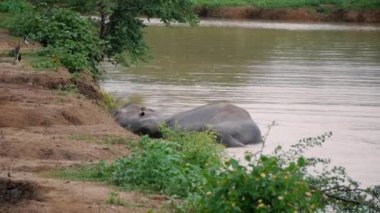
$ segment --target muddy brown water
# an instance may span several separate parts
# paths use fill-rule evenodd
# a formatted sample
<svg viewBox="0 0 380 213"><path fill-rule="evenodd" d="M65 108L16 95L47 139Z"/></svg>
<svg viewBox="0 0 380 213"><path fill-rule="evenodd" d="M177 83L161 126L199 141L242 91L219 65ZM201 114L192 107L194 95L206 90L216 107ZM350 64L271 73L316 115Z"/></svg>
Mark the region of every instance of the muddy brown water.
<svg viewBox="0 0 380 213"><path fill-rule="evenodd" d="M320 135L325 132L332 131L334 135L322 148L313 149L306 154L313 156L331 158L333 165L344 165L351 176L366 185L380 184L380 26L370 25L310 24L233 21L203 21L200 27L195 28L180 26L165 28L154 22L146 30L146 39L154 58L151 62L124 69L105 64L105 68L108 72L108 78L101 83L102 88L121 98L142 100L146 106L168 114L190 109L207 103L219 101L228 101L246 109L264 132L273 120L280 124L272 129L267 141L265 151L269 153L278 145L287 147L295 143L301 138ZM243 148L227 150L232 155L241 158L246 150L255 151L260 149L259 144Z"/></svg>

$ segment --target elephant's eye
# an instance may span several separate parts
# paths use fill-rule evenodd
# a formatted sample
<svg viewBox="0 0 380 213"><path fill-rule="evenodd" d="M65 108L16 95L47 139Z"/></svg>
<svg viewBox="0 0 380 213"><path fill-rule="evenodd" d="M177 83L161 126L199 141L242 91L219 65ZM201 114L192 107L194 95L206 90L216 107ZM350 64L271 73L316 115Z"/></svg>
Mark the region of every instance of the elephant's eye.
<svg viewBox="0 0 380 213"><path fill-rule="evenodd" d="M142 112L138 115L141 117L143 117L145 114L145 112Z"/></svg>

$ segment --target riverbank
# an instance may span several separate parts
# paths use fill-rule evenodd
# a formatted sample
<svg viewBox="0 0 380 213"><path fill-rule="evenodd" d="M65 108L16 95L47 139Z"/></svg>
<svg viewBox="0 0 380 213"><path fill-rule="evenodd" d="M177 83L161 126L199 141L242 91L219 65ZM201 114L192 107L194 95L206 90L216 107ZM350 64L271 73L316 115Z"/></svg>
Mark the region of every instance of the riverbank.
<svg viewBox="0 0 380 213"><path fill-rule="evenodd" d="M290 0L286 1L252 0L222 0L218 1L202 0L191 0L193 7L193 11L202 19L209 18L232 19L261 20L279 21L312 22L338 22L361 23L380 23L380 3L375 0L338 1L337 0L313 1ZM73 9L79 12L87 14L97 14L98 10L95 2L74 2L65 0L61 0L60 3L49 3L50 6L57 5Z"/></svg>
<svg viewBox="0 0 380 213"><path fill-rule="evenodd" d="M144 212L152 208L159 208L163 202L160 196L145 195L133 192L120 192L120 198L130 205L120 206L113 206L105 203L111 197L110 193L118 190L103 184L90 182L68 181L52 179L43 174L53 171L84 165L93 164L100 160L112 160L129 154L128 145L133 144L138 138L115 123L113 119L104 108L102 102L102 96L95 82L84 75L79 78L73 78L65 68L38 70L30 66L30 53L40 47L33 44L21 44L22 60L16 64L12 64L14 58L7 55L22 39L10 37L8 31L0 29L0 198L0 212Z"/></svg>
<svg viewBox="0 0 380 213"><path fill-rule="evenodd" d="M354 10L337 9L331 6L326 6L327 9L323 10L312 8L308 8L306 7L293 9L289 8L271 9L263 9L250 6L221 6L217 7L197 6L194 9L195 13L201 18L210 18L233 19L263 20L280 21L312 22L340 22L363 23L380 23L380 9Z"/></svg>

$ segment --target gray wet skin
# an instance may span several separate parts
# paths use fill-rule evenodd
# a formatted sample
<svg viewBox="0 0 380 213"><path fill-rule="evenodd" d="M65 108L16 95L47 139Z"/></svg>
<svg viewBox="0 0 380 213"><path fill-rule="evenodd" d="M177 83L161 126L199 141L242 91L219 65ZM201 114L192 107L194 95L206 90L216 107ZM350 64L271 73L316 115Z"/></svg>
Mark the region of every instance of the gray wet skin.
<svg viewBox="0 0 380 213"><path fill-rule="evenodd" d="M187 111L178 113L171 116L164 117L161 113L137 104L130 103L117 110L114 115L116 120L120 125L136 134L143 135L148 135L151 137L160 137L162 136L159 128L161 124L165 124L170 128L178 128L187 131L201 131L210 130L216 132L219 142L223 143L226 147L242 147L248 144L254 144L262 142L262 136L260 130L247 111L232 104L224 103L209 104Z"/></svg>

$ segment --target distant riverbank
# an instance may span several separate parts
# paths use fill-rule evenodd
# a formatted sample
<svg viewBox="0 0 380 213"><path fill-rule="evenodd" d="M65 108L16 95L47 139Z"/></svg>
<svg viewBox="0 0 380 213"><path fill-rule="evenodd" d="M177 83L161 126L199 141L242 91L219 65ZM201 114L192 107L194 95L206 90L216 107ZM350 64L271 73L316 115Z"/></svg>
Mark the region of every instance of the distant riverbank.
<svg viewBox="0 0 380 213"><path fill-rule="evenodd" d="M234 19L268 20L285 21L310 22L341 22L364 23L380 23L380 9L368 9L363 10L355 9L341 9L329 8L329 10L305 7L292 9L288 8L262 9L249 6L222 6L218 7L196 6L194 9L195 13L201 18L211 18Z"/></svg>

